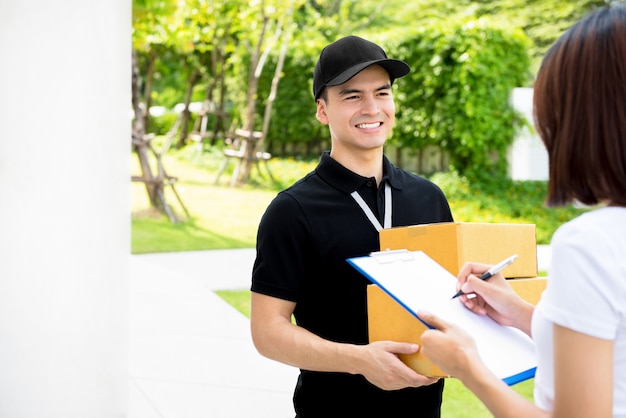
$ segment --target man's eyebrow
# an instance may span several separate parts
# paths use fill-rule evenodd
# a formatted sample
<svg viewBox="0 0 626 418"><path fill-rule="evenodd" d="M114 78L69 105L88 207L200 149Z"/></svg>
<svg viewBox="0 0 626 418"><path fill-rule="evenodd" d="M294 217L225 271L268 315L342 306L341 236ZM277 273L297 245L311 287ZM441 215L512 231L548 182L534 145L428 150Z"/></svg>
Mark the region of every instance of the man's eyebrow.
<svg viewBox="0 0 626 418"><path fill-rule="evenodd" d="M343 96L352 94L357 93L361 93L364 91L359 89L353 88L346 88L344 89L343 89L338 92L339 96ZM377 92L383 90L387 90L391 88L391 84L387 83L379 87L375 90Z"/></svg>
<svg viewBox="0 0 626 418"><path fill-rule="evenodd" d="M339 96L343 96L352 94L356 93L360 93L363 91L358 89L352 88L345 88L347 89L343 89L338 92Z"/></svg>

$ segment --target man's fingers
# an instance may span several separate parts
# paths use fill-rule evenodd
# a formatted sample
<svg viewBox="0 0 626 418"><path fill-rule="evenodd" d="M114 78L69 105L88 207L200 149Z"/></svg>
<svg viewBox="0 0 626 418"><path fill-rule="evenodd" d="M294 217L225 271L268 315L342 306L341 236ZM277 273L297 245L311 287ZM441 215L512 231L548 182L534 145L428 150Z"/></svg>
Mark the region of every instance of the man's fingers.
<svg viewBox="0 0 626 418"><path fill-rule="evenodd" d="M392 346L391 347L392 352L396 354L413 354L419 351L419 345L418 345L414 343L406 343L394 342Z"/></svg>

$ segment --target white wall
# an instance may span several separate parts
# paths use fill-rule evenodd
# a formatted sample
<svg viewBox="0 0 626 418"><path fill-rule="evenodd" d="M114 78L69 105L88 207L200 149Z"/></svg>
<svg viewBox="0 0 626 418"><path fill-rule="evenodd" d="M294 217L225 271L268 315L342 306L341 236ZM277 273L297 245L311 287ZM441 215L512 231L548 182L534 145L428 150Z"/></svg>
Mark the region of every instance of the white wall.
<svg viewBox="0 0 626 418"><path fill-rule="evenodd" d="M540 138L533 129L523 128L517 135L508 153L509 171L509 177L515 180L548 180L549 174L549 162L547 152ZM531 126L534 126L533 115L533 88L515 88L511 95L511 101L513 108L524 115Z"/></svg>
<svg viewBox="0 0 626 418"><path fill-rule="evenodd" d="M130 103L131 0L64 0L59 2L46 0L0 0L0 417L73 418L123 417L127 415L128 371L128 300L130 233L129 175L130 145L129 109Z"/></svg>

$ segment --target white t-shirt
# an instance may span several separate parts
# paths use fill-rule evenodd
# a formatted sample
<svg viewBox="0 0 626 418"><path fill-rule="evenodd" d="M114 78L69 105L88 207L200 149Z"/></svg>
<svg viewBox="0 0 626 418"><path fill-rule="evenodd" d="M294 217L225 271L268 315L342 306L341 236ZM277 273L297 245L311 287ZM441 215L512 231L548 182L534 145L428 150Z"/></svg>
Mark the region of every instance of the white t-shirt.
<svg viewBox="0 0 626 418"><path fill-rule="evenodd" d="M608 207L586 213L560 227L554 235L552 241L552 265L548 275L547 286L534 312L532 320L532 335L537 347L538 365L535 380L534 401L541 409L553 410L554 392L552 323L598 338L614 341L614 380L613 417L626 418L626 208ZM593 367L593 359L581 359L580 367Z"/></svg>

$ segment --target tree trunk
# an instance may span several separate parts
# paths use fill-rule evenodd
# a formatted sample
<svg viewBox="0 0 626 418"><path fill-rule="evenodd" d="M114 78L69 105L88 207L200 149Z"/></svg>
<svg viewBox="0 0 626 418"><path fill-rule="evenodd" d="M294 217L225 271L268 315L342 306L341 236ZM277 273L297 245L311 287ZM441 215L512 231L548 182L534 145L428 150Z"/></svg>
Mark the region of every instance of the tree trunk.
<svg viewBox="0 0 626 418"><path fill-rule="evenodd" d="M190 114L189 107L191 100L194 88L197 83L201 78L201 74L199 70L194 66L191 73L185 95L184 102L185 107L184 108L182 117L180 134L178 142L176 147L179 149L183 147L187 138L188 133L188 129L190 118Z"/></svg>
<svg viewBox="0 0 626 418"><path fill-rule="evenodd" d="M262 131L263 135L257 146L258 152L263 150L264 141L266 140L271 118L271 111L278 87L284 63L285 57L287 53L291 32L291 23L293 7L293 1L291 1L287 14L285 26L286 30L282 38L280 51L277 65L274 74L269 95L267 101L264 115Z"/></svg>
<svg viewBox="0 0 626 418"><path fill-rule="evenodd" d="M149 54L149 59L147 72L145 78L145 87L143 96L145 105L144 118L144 126L146 130L148 129L150 117L151 98L152 84L156 67L156 55L152 50Z"/></svg>
<svg viewBox="0 0 626 418"><path fill-rule="evenodd" d="M149 162L148 151L148 143L144 140L146 133L144 122L145 118L144 112L140 105L141 77L139 73L139 69L137 59L136 52L133 48L132 53L132 103L135 116L132 131L132 144L135 148L138 156L142 173L142 177L149 181L144 182L150 201L152 207L158 209L159 207L157 196L157 185L152 181L154 178Z"/></svg>
<svg viewBox="0 0 626 418"><path fill-rule="evenodd" d="M256 151L252 140L254 129L254 118L256 111L256 96L258 89L258 81L262 70L261 63L259 58L262 45L267 27L268 21L263 12L263 22L261 32L256 46L251 55L251 62L248 80L247 99L247 109L244 130L248 130L250 140L244 140L241 146L241 150L243 157L239 162L239 166L236 184L243 184L247 182L249 178Z"/></svg>
<svg viewBox="0 0 626 418"><path fill-rule="evenodd" d="M226 91L225 76L226 45L230 28L230 22L224 31L219 43L218 42L219 48L217 46L213 49L212 56L213 70L215 85L219 87L219 97L216 110L216 117L211 140L211 145L215 145L220 132L227 132L228 128L226 121L225 102Z"/></svg>

